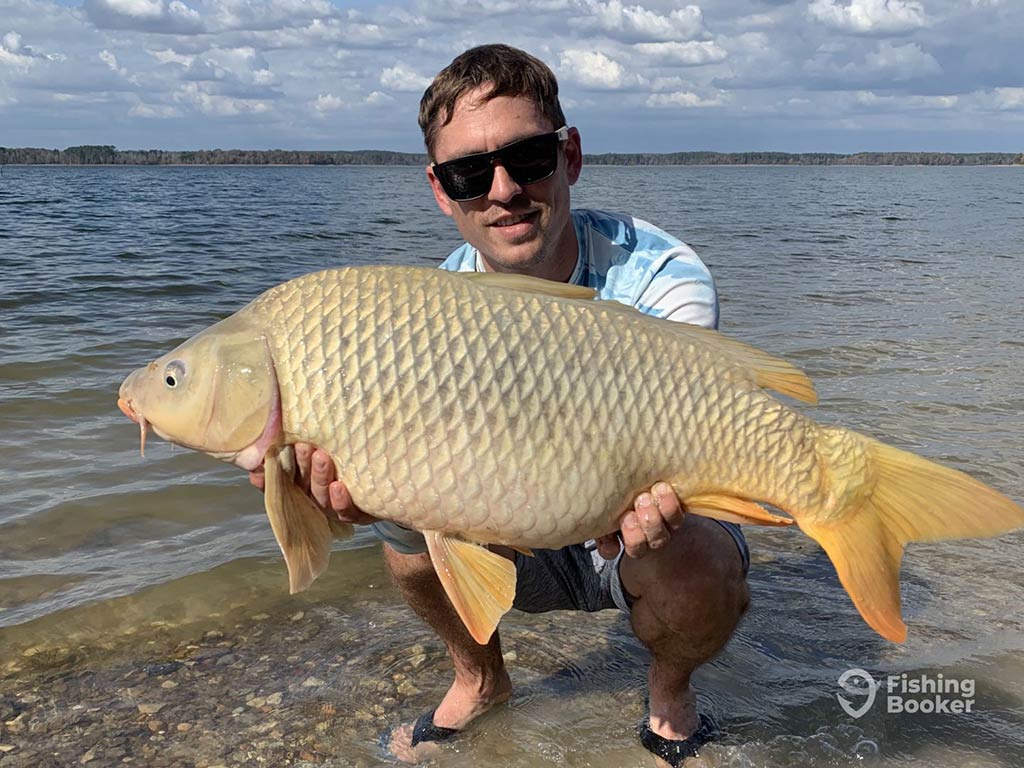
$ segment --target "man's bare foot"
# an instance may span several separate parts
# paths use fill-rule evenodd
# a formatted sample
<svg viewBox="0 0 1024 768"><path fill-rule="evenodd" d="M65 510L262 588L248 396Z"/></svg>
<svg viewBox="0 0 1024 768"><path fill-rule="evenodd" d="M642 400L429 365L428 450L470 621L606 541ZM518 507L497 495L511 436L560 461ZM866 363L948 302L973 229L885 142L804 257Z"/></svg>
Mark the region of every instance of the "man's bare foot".
<svg viewBox="0 0 1024 768"><path fill-rule="evenodd" d="M433 724L440 728L447 728L459 731L463 730L474 720L495 706L508 700L512 692L512 683L507 671L503 668L492 684L482 689L480 685L463 683L456 679L433 714ZM414 723L408 723L394 729L386 748L398 759L407 763L416 764L440 752L443 747L436 741L422 741L412 746Z"/></svg>

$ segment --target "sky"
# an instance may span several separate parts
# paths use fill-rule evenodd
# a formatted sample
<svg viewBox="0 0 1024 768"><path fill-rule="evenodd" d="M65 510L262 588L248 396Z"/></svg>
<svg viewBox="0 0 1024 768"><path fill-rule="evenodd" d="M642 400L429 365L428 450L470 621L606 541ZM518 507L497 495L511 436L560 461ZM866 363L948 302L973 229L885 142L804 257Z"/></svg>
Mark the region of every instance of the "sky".
<svg viewBox="0 0 1024 768"><path fill-rule="evenodd" d="M112 144L121 149L379 149L422 152L416 117L419 98L432 77L461 51L478 43L501 42L523 48L548 63L559 78L563 106L571 124L579 127L586 152L758 151L827 152L887 151L1024 152L1024 0L703 0L699 2L596 0L111 0L0 0L0 146L63 147L80 144Z"/></svg>

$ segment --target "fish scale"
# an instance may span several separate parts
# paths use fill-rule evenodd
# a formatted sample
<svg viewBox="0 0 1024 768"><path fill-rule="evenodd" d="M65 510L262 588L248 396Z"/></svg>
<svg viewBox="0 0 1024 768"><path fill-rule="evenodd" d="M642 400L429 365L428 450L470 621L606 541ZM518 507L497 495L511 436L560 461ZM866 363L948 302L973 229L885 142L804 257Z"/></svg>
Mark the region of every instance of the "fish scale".
<svg viewBox="0 0 1024 768"><path fill-rule="evenodd" d="M274 287L245 307L127 378L118 403L127 415L160 435L250 469L265 465L267 513L288 565L291 590L305 589L327 565L332 530L323 514L294 481L289 445L308 441L329 452L355 504L367 513L422 531L440 581L473 637L485 643L515 595L515 568L484 545L556 548L612 532L638 492L668 481L689 513L742 524L783 525L794 522L825 549L857 608L872 627L890 640L904 640L898 577L903 548L907 542L994 535L1024 525L1024 510L1003 495L966 475L842 428L819 425L769 394L768 389L813 403L816 397L807 376L789 364L712 331L649 317L615 302L593 302L591 290L511 275L461 274L411 267L329 269ZM765 501L792 517L783 519L758 504ZM333 524L335 533L349 534L351 527Z"/></svg>

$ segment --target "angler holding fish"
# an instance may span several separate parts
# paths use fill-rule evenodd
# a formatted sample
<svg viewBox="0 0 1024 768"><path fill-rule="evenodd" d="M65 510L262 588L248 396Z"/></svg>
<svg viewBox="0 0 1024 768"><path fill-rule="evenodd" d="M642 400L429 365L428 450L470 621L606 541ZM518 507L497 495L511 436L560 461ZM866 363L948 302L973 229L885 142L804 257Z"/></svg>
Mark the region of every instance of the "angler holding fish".
<svg viewBox="0 0 1024 768"><path fill-rule="evenodd" d="M862 617L884 637L902 641L898 573L903 546L910 541L993 535L1024 524L1024 511L1009 499L964 475L844 429L821 426L775 400L765 389L813 403L813 386L795 367L717 333L717 299L709 273L690 248L636 218L569 208L569 188L579 177L582 159L579 133L565 124L552 72L536 59L506 46L486 46L465 52L440 73L422 98L420 119L432 165L426 171L438 204L467 240L438 270L391 267L330 270L284 283L125 380L119 405L146 430L249 469L264 467L267 512L288 565L292 591L304 589L326 566L332 532L343 536L353 524L371 523L384 544L385 560L407 600L446 642L456 679L436 710L393 732L389 747L397 757L416 761L436 742L450 738L512 692L496 628L505 611L620 609L630 614L632 630L650 651L649 715L639 728L642 745L673 766L695 753L713 729L699 718L690 675L723 648L747 606L747 546L736 523L796 525L825 548ZM793 518L775 516L756 502L769 502ZM301 472L291 471L294 444ZM308 490L295 477L312 477Z"/></svg>

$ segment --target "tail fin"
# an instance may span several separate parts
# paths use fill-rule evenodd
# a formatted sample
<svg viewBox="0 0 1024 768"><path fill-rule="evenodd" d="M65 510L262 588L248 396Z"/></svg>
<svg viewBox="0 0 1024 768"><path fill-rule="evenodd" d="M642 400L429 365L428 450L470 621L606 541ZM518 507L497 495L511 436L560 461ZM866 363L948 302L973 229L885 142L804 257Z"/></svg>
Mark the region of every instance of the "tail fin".
<svg viewBox="0 0 1024 768"><path fill-rule="evenodd" d="M907 542L993 536L1024 526L1024 510L1004 495L961 472L938 465L916 455L845 430L825 429L818 447L836 484L835 493L843 493L841 468L848 462L852 439L866 453L868 482L857 492L850 493L848 506L829 520L799 520L802 529L824 548L835 566L841 582L866 622L885 638L895 642L905 641L907 629L900 615L899 570L903 549Z"/></svg>

